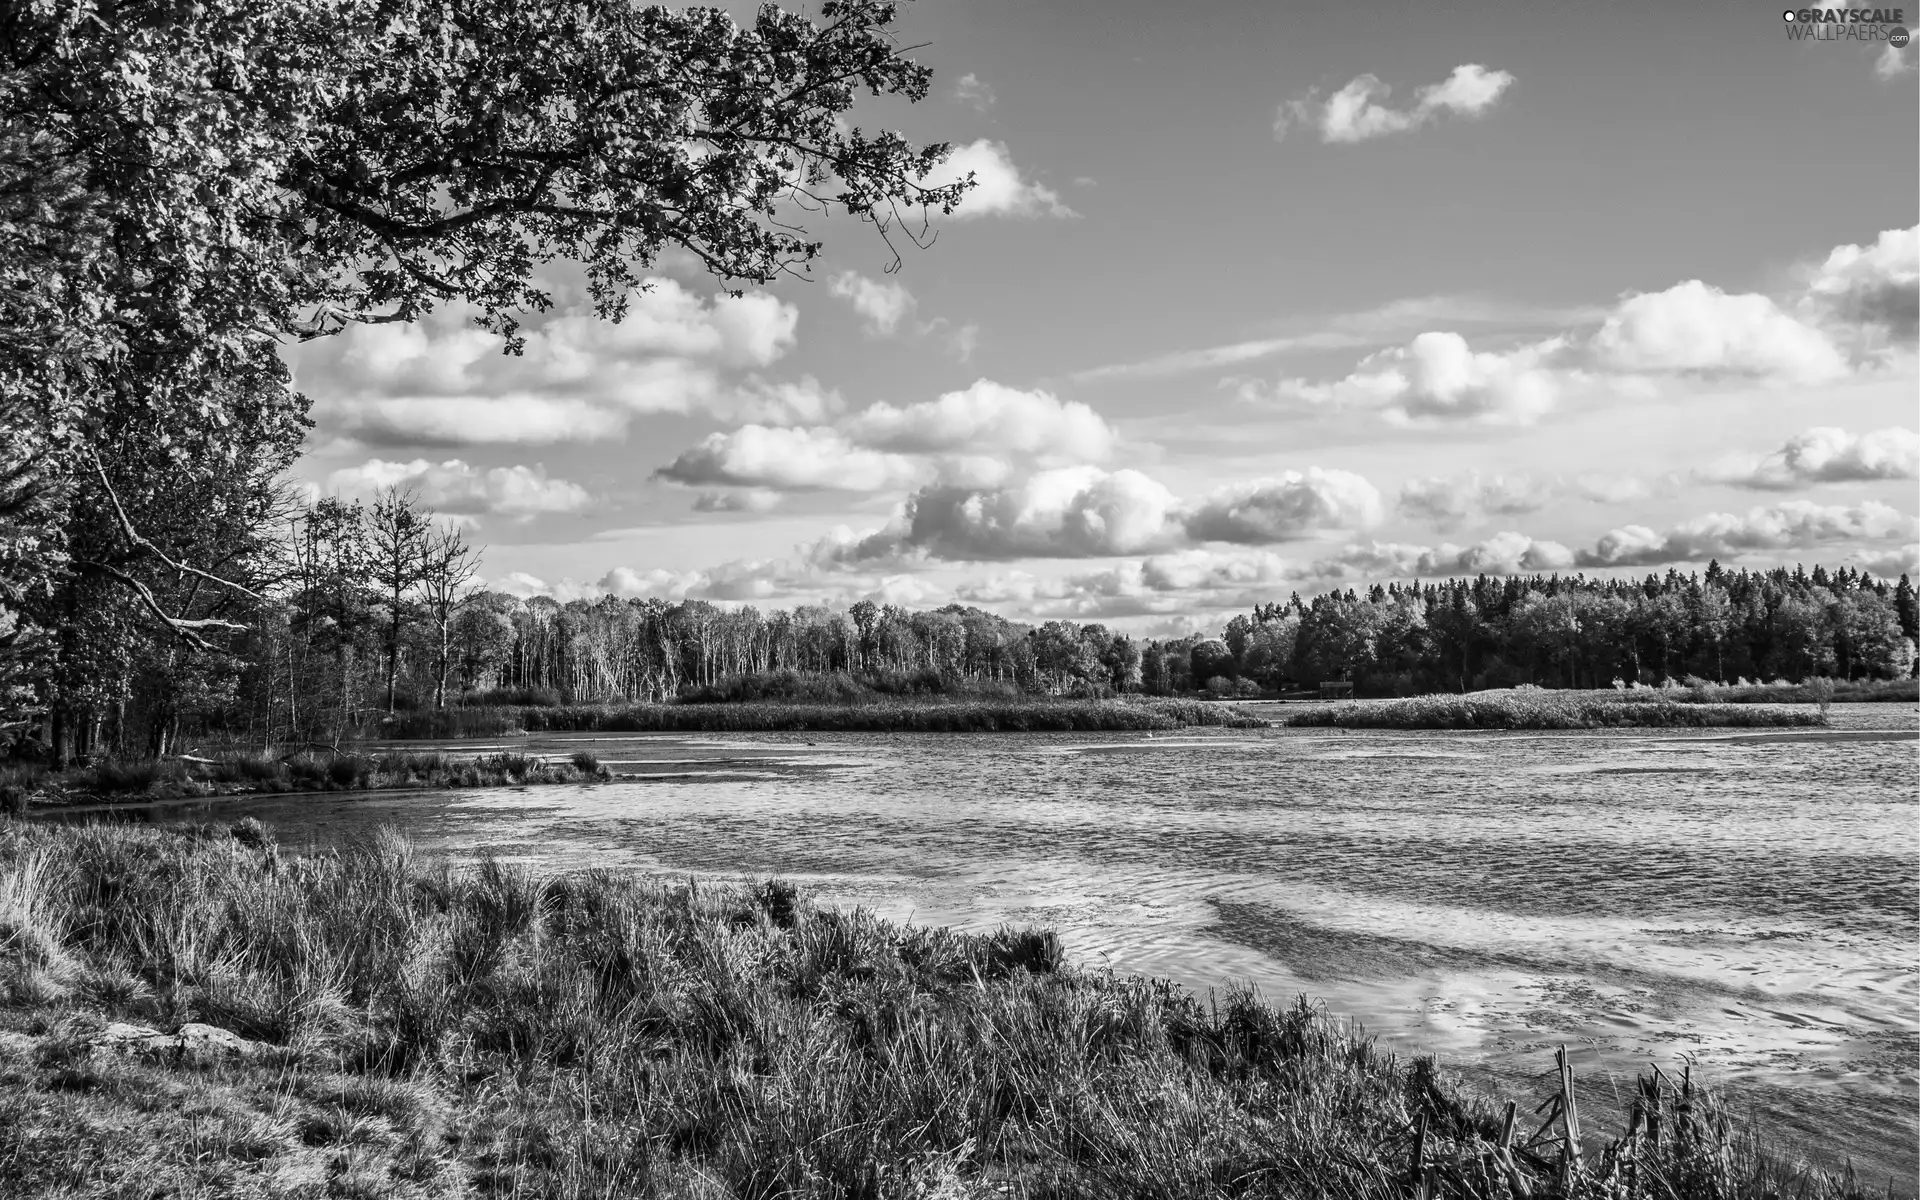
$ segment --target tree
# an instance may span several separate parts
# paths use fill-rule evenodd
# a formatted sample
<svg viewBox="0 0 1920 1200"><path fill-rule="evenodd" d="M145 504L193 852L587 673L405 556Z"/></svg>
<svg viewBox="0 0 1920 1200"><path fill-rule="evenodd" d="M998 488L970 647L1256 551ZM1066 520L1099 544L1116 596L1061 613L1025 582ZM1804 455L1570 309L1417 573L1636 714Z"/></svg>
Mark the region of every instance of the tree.
<svg viewBox="0 0 1920 1200"><path fill-rule="evenodd" d="M396 688L402 633L418 588L424 582L429 525L413 493L390 486L375 501L366 519L370 551L370 578L384 610L384 635L386 710L390 716L396 711Z"/></svg>
<svg viewBox="0 0 1920 1200"><path fill-rule="evenodd" d="M454 615L474 596L473 581L479 566L479 554L467 544L460 530L453 525L428 532L422 551L420 590L424 610L433 632L436 651L434 678L434 708L445 708L447 683L452 661Z"/></svg>
<svg viewBox="0 0 1920 1200"><path fill-rule="evenodd" d="M865 134L846 119L860 94L921 100L931 78L895 41L896 5L879 0L824 0L816 20L764 6L746 28L716 9L673 10L613 0L392 0L372 10L350 0L209 0L193 4L43 0L0 6L0 410L23 413L43 452L50 522L71 553L42 555L22 569L21 595L46 597L53 622L116 621L129 598L184 647L203 650L238 621L169 607L157 584L198 570L183 599L206 606L209 591L231 591L230 610L254 591L244 582L152 534L145 494L215 486L238 466L246 478L298 447L306 411L275 354L279 340L327 335L354 323L412 321L440 304L464 302L517 353L520 315L552 303L537 271L554 260L578 263L597 312L616 320L660 253L677 246L731 286L803 271L821 249L797 221L829 207L918 241L910 216L952 211L971 181L927 186L947 147L911 145L897 133ZM108 556L68 528L115 506L126 494L127 535ZM148 427L137 441L117 437L115 422L133 413ZM98 586L68 586L79 570Z"/></svg>

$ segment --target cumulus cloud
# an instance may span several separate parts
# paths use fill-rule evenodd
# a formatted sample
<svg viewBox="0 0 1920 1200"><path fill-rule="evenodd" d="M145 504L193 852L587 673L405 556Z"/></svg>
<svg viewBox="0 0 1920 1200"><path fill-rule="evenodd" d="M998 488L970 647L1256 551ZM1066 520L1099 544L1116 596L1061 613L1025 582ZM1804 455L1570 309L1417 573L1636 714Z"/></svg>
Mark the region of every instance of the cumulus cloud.
<svg viewBox="0 0 1920 1200"><path fill-rule="evenodd" d="M1677 524L1663 533L1641 525L1624 526L1600 537L1591 551L1581 551L1576 559L1581 566L1595 567L1652 565L1737 557L1745 553L1811 547L1913 534L1916 522L1887 505L1871 501L1853 505L1822 505L1800 499L1766 507L1755 507L1745 514L1712 513Z"/></svg>
<svg viewBox="0 0 1920 1200"><path fill-rule="evenodd" d="M881 491L907 485L919 475L915 464L906 457L859 447L832 429L748 425L731 431L713 433L654 473L657 477L686 485L722 485L799 490Z"/></svg>
<svg viewBox="0 0 1920 1200"><path fill-rule="evenodd" d="M1205 497L1185 516L1184 529L1192 540L1259 545L1295 539L1319 530L1365 528L1379 523L1383 512L1380 494L1366 478L1348 472L1315 468L1305 472L1287 472L1283 476L1224 486Z"/></svg>
<svg viewBox="0 0 1920 1200"><path fill-rule="evenodd" d="M1759 294L1730 294L1694 279L1659 292L1634 295L1621 302L1592 339L1591 350L1600 366L1631 373L1691 373L1721 376L1739 376L1790 383L1820 383L1840 378L1849 372L1844 356L1822 332L1784 312L1773 300Z"/></svg>
<svg viewBox="0 0 1920 1200"><path fill-rule="evenodd" d="M830 426L805 426L775 430L762 423L711 435L655 473L657 477L680 484L723 484L771 489L878 491L910 482L965 488L997 487L1021 470L1081 465L1109 459L1119 439L1102 417L1084 403L1063 401L1049 392L1014 389L984 379L934 400L902 406L879 402Z"/></svg>
<svg viewBox="0 0 1920 1200"><path fill-rule="evenodd" d="M565 480L549 478L541 464L480 469L456 458L437 463L422 459L398 463L375 458L359 466L337 470L330 475L329 483L335 490L373 492L392 487L413 491L428 509L451 515L494 515L525 518L540 514L581 511L592 499L585 489Z"/></svg>
<svg viewBox="0 0 1920 1200"><path fill-rule="evenodd" d="M1381 409L1393 420L1405 422L1467 418L1493 424L1528 424L1553 407L1569 376L1553 364L1567 344L1558 338L1501 352L1474 351L1463 336L1449 332L1430 332L1417 335L1409 345L1380 351L1361 360L1353 374L1329 384L1314 384L1298 379L1283 381L1279 394L1313 403Z"/></svg>
<svg viewBox="0 0 1920 1200"><path fill-rule="evenodd" d="M1914 68L1900 49L1888 44L1875 59L1875 76L1884 81L1894 80L1907 71Z"/></svg>
<svg viewBox="0 0 1920 1200"><path fill-rule="evenodd" d="M1148 615L1173 616L1199 609L1245 608L1275 588L1300 578L1303 573L1287 560L1265 550L1191 548L1119 563L1099 570L1048 579L1018 570L956 586L955 599L982 605L1014 605L1036 615L1091 620L1101 620Z"/></svg>
<svg viewBox="0 0 1920 1200"><path fill-rule="evenodd" d="M780 493L767 489L750 488L741 490L713 491L701 492L695 498L693 505L694 511L707 512L741 512L758 513L770 511L777 507L783 498Z"/></svg>
<svg viewBox="0 0 1920 1200"><path fill-rule="evenodd" d="M1879 553L1867 553L1856 556L1856 560L1862 569L1877 577L1896 578L1902 575L1920 575L1920 542L1911 542L1894 549Z"/></svg>
<svg viewBox="0 0 1920 1200"><path fill-rule="evenodd" d="M1807 304L1817 315L1879 333L1899 343L1909 344L1920 330L1920 224L1911 228L1883 231L1870 246L1849 244L1836 247L1808 277Z"/></svg>
<svg viewBox="0 0 1920 1200"><path fill-rule="evenodd" d="M601 320L587 306L567 306L528 321L524 355L504 355L500 338L474 326L474 309L448 305L415 323L356 327L288 351L297 386L314 398L323 423L361 441L384 445L538 444L597 438L620 432L631 413L711 411L725 416L764 402L763 396L737 389L734 377L770 366L794 345L798 309L764 292L706 298L669 279L657 278L632 296L627 316L618 324Z"/></svg>
<svg viewBox="0 0 1920 1200"><path fill-rule="evenodd" d="M1507 530L1466 546L1444 543L1436 547L1398 543L1350 544L1336 555L1314 562L1311 575L1330 580L1472 574L1500 575L1557 571L1573 565L1577 556L1562 544Z"/></svg>
<svg viewBox="0 0 1920 1200"><path fill-rule="evenodd" d="M1837 427L1812 427L1789 439L1780 449L1758 460L1732 460L1703 472L1705 479L1757 490L1786 490L1817 483L1910 480L1920 476L1920 433L1898 426L1856 435Z"/></svg>
<svg viewBox="0 0 1920 1200"><path fill-rule="evenodd" d="M1487 112L1515 81L1512 74L1475 64L1462 64L1443 82L1418 89L1414 106L1396 110L1385 103L1393 90L1373 74L1360 75L1321 102L1316 92L1282 104L1275 115L1274 134L1282 139L1296 123L1317 129L1322 142L1349 144L1418 128L1447 113L1473 118Z"/></svg>
<svg viewBox="0 0 1920 1200"><path fill-rule="evenodd" d="M1451 477L1418 477L1404 483L1398 495L1397 507L1401 513L1443 529L1456 528L1491 515L1515 515L1537 511L1550 501L1555 491L1553 483L1528 476L1482 475L1476 471Z"/></svg>
<svg viewBox="0 0 1920 1200"><path fill-rule="evenodd" d="M966 193L952 215L963 219L989 216L1078 217L1054 190L1024 177L1014 163L1006 144L989 139L981 139L955 147L947 161L930 173L925 182L930 186L944 186L972 175L975 186Z"/></svg>
<svg viewBox="0 0 1920 1200"><path fill-rule="evenodd" d="M1838 246L1819 266L1807 269L1805 291L1784 301L1756 293L1734 294L1695 279L1622 298L1589 329L1507 349L1476 348L1457 332L1431 331L1362 359L1350 375L1327 382L1283 378L1271 391L1271 399L1376 410L1396 424L1466 420L1510 424L1530 424L1576 388L1620 395L1653 395L1668 381L1802 386L1830 383L1909 351L1920 324L1920 227L1883 232L1871 246ZM1246 385L1242 394L1266 399L1258 385Z"/></svg>
<svg viewBox="0 0 1920 1200"><path fill-rule="evenodd" d="M815 551L824 561L855 562L920 559L999 561L1032 558L1082 558L1181 551L1207 541L1256 545L1294 540L1322 531L1364 528L1380 521L1382 504L1377 490L1364 478L1347 472L1316 469L1222 487L1192 502L1182 500L1160 483L1137 471L1081 466L1041 471L1002 486L932 485L910 495L894 524L868 535L839 537Z"/></svg>
<svg viewBox="0 0 1920 1200"><path fill-rule="evenodd" d="M963 390L946 393L934 400L898 407L881 401L848 419L842 428L854 441L877 448L923 454L963 451L1024 455L1054 465L1103 461L1111 455L1117 439L1113 429L1087 404L1062 400L1047 391L1015 389L982 378Z"/></svg>
<svg viewBox="0 0 1920 1200"><path fill-rule="evenodd" d="M894 333L915 306L915 299L905 286L895 281L877 281L853 272L843 272L832 277L829 287L831 294L848 302L862 319L865 330L870 336L888 336Z"/></svg>

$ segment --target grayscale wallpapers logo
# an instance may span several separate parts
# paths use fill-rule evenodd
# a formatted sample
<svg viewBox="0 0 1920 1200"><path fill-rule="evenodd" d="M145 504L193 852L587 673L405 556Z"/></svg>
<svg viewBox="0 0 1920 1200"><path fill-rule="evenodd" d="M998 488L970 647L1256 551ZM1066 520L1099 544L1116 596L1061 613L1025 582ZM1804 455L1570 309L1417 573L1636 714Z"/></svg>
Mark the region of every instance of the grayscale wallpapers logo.
<svg viewBox="0 0 1920 1200"><path fill-rule="evenodd" d="M1903 8L1885 9L1795 9L1782 11L1789 38L1796 41L1831 41L1884 42L1898 49L1904 49L1910 40L1909 32L1904 26L1905 16Z"/></svg>

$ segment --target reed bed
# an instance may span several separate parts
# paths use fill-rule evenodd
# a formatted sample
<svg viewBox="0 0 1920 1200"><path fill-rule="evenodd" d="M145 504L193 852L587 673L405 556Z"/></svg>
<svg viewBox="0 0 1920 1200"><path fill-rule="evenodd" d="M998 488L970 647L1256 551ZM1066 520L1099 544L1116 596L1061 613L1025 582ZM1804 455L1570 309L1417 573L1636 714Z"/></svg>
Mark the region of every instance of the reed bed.
<svg viewBox="0 0 1920 1200"><path fill-rule="evenodd" d="M440 752L400 751L373 754L317 749L287 754L241 753L216 757L108 763L56 773L37 768L16 767L0 771L0 811L23 812L32 804L67 804L250 793L284 793L351 790L428 789L575 782L609 778L609 773L590 752L557 759L513 753L460 757Z"/></svg>
<svg viewBox="0 0 1920 1200"><path fill-rule="evenodd" d="M1144 698L1097 700L1014 699L886 700L868 703L741 702L454 709L400 714L376 731L379 736L398 739L436 739L516 733L577 732L1051 732L1162 731L1193 727L1263 728L1267 722L1233 706L1195 700Z"/></svg>
<svg viewBox="0 0 1920 1200"><path fill-rule="evenodd" d="M1850 1177L1821 1174L1788 1157L1689 1080L1647 1079L1629 1132L1581 1130L1570 1071L1543 1123L1525 1107L1462 1090L1429 1059L1399 1059L1305 1001L1277 1008L1237 990L1202 1002L1163 982L1072 969L1044 931L965 936L816 908L790 886L672 886L604 874L543 878L491 861L465 873L418 859L404 840L386 833L317 858L284 855L255 821L226 830L0 825L0 1190L9 1196L808 1197L1379 1197L1841 1198L1866 1195Z"/></svg>
<svg viewBox="0 0 1920 1200"><path fill-rule="evenodd" d="M1389 701L1351 702L1302 708L1279 713L1278 723L1291 726L1403 729L1471 729L1560 730L1626 727L1798 727L1826 725L1824 710L1745 704L1696 703L1642 693L1557 692L1540 689L1512 689L1459 694L1436 694Z"/></svg>

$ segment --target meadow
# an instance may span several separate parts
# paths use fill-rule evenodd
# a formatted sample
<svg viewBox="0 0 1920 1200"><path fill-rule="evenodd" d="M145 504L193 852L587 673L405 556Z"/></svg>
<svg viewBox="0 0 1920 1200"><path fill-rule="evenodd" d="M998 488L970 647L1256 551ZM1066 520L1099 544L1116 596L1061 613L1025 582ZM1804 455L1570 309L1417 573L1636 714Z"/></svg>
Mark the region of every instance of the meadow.
<svg viewBox="0 0 1920 1200"><path fill-rule="evenodd" d="M0 825L0 1179L9 1195L684 1197L1662 1197L1864 1197L1856 1182L1805 1168L1688 1075L1643 1077L1626 1129L1601 1130L1579 1122L1580 1081L1564 1063L1541 1063L1558 1080L1542 1108L1462 1088L1430 1059L1396 1057L1307 1001L1276 1007L1241 991L1199 999L1160 981L1073 968L1045 930L963 935L816 907L789 885L670 885L605 874L540 877L491 860L463 872L421 858L388 832L318 857L286 854L256 821L221 828Z"/></svg>

